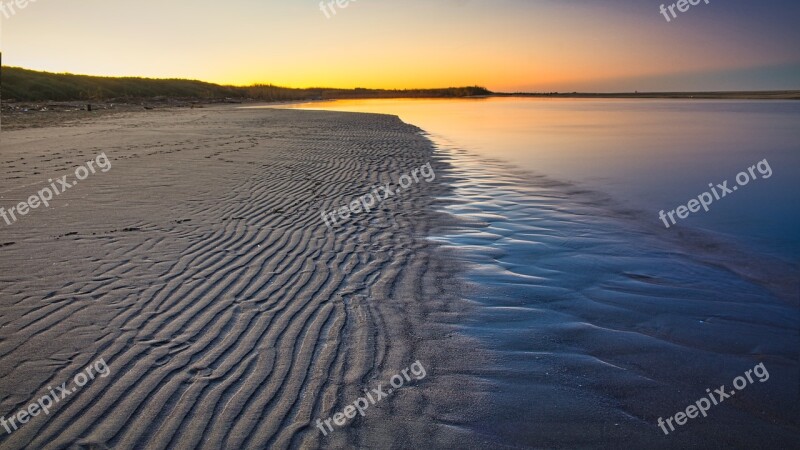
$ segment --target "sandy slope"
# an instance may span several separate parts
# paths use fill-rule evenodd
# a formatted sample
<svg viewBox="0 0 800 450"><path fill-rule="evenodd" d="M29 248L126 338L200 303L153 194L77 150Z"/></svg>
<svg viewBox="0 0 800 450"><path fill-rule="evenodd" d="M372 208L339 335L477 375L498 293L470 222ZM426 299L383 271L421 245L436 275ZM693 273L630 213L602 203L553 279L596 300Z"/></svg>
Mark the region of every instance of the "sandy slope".
<svg viewBox="0 0 800 450"><path fill-rule="evenodd" d="M105 358L112 375L95 379L45 415L41 414L10 435L0 428L1 448L53 448L73 445L124 448L261 448L366 446L372 448L431 446L475 447L486 444L465 426L467 417L482 401L472 367L486 356L451 326L466 307L455 296L458 287L432 243L422 238L444 219L434 212L435 196L448 192L445 183L420 183L372 212L330 231L319 217L320 208L330 209L431 160L435 169L446 164L432 159L432 147L415 129L390 116L271 110L242 110L222 107L115 117L80 127L34 129L3 133L0 154L0 205L8 208L42 188L48 179L72 173L74 167L105 151L113 166L107 173L95 173L53 200L49 209L37 208L11 226L0 223L0 414L10 416L99 358ZM427 378L394 394L324 440L313 423L343 409L365 390L381 384L417 359L427 368Z"/></svg>

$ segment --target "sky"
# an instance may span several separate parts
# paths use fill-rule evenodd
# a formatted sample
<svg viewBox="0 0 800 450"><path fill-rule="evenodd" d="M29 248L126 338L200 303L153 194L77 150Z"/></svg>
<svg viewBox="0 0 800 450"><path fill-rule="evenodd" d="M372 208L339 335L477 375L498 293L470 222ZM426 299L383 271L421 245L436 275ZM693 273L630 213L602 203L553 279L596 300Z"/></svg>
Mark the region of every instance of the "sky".
<svg viewBox="0 0 800 450"><path fill-rule="evenodd" d="M793 0L704 0L667 20L658 9L664 0L353 0L345 7L329 6L324 13L318 0L36 0L23 8L1 11L3 64L39 70L97 75L195 79L224 84L270 83L287 87L416 88L479 85L500 92L587 92L800 89L800 2Z"/></svg>

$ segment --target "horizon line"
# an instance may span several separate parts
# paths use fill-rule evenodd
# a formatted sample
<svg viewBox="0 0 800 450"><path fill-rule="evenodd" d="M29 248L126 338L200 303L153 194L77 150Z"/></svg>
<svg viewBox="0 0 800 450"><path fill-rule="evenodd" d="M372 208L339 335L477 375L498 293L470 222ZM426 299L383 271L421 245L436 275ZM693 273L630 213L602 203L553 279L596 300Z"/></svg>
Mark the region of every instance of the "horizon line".
<svg viewBox="0 0 800 450"><path fill-rule="evenodd" d="M466 88L482 88L490 93L473 97L500 96L593 96L603 95L610 96L637 95L641 96L652 95L705 95L714 94L718 95L753 94L800 94L800 89L777 89L773 90L753 89L731 90L669 91L576 91L565 90L557 91L516 91L510 92L494 91L478 84L458 86L419 88L392 88L334 87L324 86L290 87L278 85L270 82L259 82L248 84L225 84L193 78L167 77L161 78L133 75L98 75L67 72L53 72L0 64L0 71L2 68L17 69L46 74L115 79L135 79L159 81L182 81L202 83L223 87L243 88L265 86L294 90L333 90L352 91L356 90L379 91L418 91Z"/></svg>

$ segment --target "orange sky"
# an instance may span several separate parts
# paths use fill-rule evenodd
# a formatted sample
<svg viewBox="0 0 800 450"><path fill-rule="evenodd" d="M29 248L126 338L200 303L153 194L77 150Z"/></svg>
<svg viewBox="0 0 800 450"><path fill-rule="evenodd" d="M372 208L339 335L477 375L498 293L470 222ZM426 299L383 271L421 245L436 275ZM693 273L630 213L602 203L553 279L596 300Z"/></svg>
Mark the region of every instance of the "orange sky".
<svg viewBox="0 0 800 450"><path fill-rule="evenodd" d="M799 34L792 22L800 10L794 4L771 0L756 6L743 0L698 5L669 23L658 13L658 2L627 0L573 0L569 2L542 0L405 0L358 0L326 17L317 1L251 0L208 1L204 0L73 1L39 0L3 20L3 64L42 70L103 75L128 75L191 78L230 84L272 83L285 86L416 88L479 84L498 91L659 90L726 88L798 88Z"/></svg>

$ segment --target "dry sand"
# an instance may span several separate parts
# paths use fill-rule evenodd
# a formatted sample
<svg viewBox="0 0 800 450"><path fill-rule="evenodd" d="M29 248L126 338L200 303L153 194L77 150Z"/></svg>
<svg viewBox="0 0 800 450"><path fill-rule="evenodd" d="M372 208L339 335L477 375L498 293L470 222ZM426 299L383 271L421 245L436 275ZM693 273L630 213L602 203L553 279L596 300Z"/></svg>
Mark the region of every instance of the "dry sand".
<svg viewBox="0 0 800 450"><path fill-rule="evenodd" d="M469 306L459 299L454 267L425 236L446 219L435 211L435 198L449 192L445 182L421 183L375 210L330 231L320 218L320 208L329 210L431 160L438 172L446 163L433 158L431 145L416 129L391 116L276 110L242 110L220 106L199 110L175 110L111 117L78 127L55 127L3 132L0 155L0 205L8 209L64 174L105 151L112 169L94 174L54 199L48 209L39 207L9 226L0 221L0 415L11 416L101 357L109 364L110 376L93 380L53 408L49 415L40 414L9 435L0 427L0 447L5 448L332 448L496 447L469 427L470 416L485 404L475 366L486 363L486 354L454 327ZM364 389L376 387L418 359L427 369L427 378L401 389L325 439L314 425L358 399Z"/></svg>

